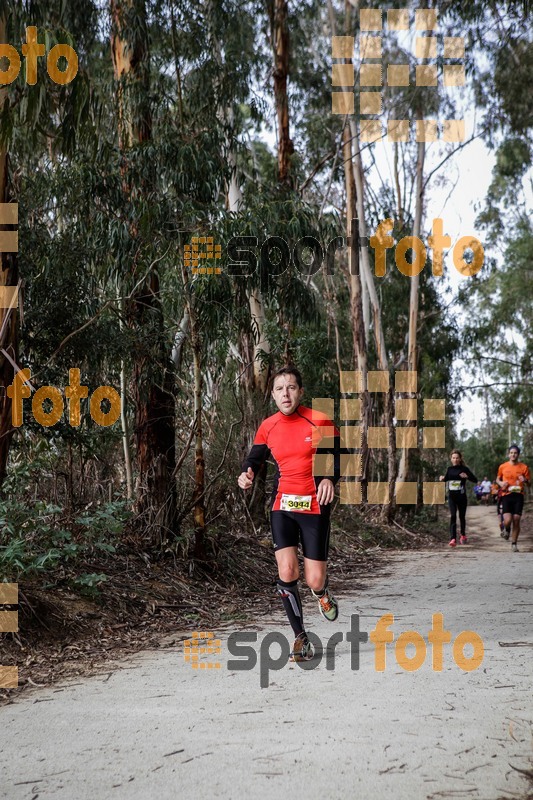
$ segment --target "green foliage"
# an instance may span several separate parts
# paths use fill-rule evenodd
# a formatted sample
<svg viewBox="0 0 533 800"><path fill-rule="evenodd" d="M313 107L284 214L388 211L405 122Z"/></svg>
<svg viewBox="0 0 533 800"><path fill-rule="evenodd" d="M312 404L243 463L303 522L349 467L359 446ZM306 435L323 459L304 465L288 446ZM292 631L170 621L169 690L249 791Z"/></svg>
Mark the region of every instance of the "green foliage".
<svg viewBox="0 0 533 800"><path fill-rule="evenodd" d="M100 585L109 579L105 573L85 573L77 577L73 582L73 587L79 590L80 594L95 600L100 594L99 589Z"/></svg>
<svg viewBox="0 0 533 800"><path fill-rule="evenodd" d="M9 151L13 196L20 205L20 274L24 282L24 318L20 338L21 366L31 366L34 385L67 386L69 368L79 368L91 393L99 385L119 387L122 370L126 381L125 414L134 448L140 436L131 396L148 397L153 386L169 385L175 401L177 451L186 449L192 423L190 330L186 334L178 371L169 359L188 299L198 320L204 385L205 448L208 482L223 456L228 422L238 420L240 403L245 421L224 464L229 476L263 402L246 383L258 327L250 312L250 293L259 289L264 307L271 365L292 358L304 372L308 402L314 396L338 397L338 368L354 368L346 251L337 254L334 275L310 274L287 263L278 269L281 239L290 255L303 237L312 236L324 244L345 233L344 163L339 148L343 119L330 113L331 24L341 36L347 5L310 0L289 4L290 51L289 106L291 136L295 144L290 187L279 185L274 140L272 45L268 5L258 0L228 0L224 2L141 0L122 10L130 43L145 45L140 80L114 79L109 37L112 27L108 5L88 0L52 0L48 3L7 3L9 41L22 42L29 17L48 46L68 40L80 55L80 74L67 88L51 83L41 61L37 86L28 86L20 79L8 88L8 101L0 112L0 132ZM526 425L531 406L531 386L516 393L516 387L531 380L533 357L530 340L532 233L522 189L531 161L531 94L522 89L531 83L531 43L518 5L505 2L501 17L507 34L503 45L493 34L483 41L483 24L490 19L499 30L493 7L477 1L444 4L442 18L450 28L466 26L471 43L484 52L488 66L479 83L477 101L486 113L486 138L499 149L492 184L480 219L495 242L506 236L505 265L483 282L474 279L462 299L478 317L460 335L427 264L420 281L419 394L444 398L453 388L453 365L460 343L483 351L505 389L494 391L493 406ZM123 500L124 476L121 425L98 430L86 413L78 429L65 419L46 431L31 418L28 399L24 424L13 437L10 471L1 502L2 565L21 574L50 573L93 556L112 556L130 513ZM183 247L196 235L209 235L225 249L232 236L257 236L257 270L246 276L222 275L189 275L185 290L182 272ZM410 283L396 270L390 249L386 277L376 280L391 370L405 365ZM383 94L389 117L407 119L422 105L429 117L443 99L418 87L385 88ZM386 184L376 193L368 175L365 213L371 230L384 218L397 216L395 190ZM406 206L415 175L416 142L399 148ZM231 494L231 478L218 475L205 499L213 517ZM183 509L191 504L194 468L192 449L176 477ZM124 146L125 127L140 116L150 121L150 137ZM385 36L385 60L411 62L412 57L389 35ZM228 211L227 193L232 178L243 193L238 213ZM87 572L77 578L76 586L96 591L102 574ZM413 209L406 207L396 240L412 232ZM371 319L368 334L369 368L378 367ZM373 169L371 149L363 148L363 169ZM132 300L148 274L151 278L143 297ZM278 247L269 252L264 242L278 236ZM377 425L382 408L376 399L373 411ZM497 360L490 345L497 338Z"/></svg>
<svg viewBox="0 0 533 800"><path fill-rule="evenodd" d="M100 557L115 553L126 523L132 514L124 501L117 501L104 505L84 514L73 521L66 519L62 508L42 501L26 502L13 498L0 501L0 580L5 579L17 581L38 575L46 575L48 580L57 574L59 568L66 568L71 575L96 556ZM84 585L78 578L74 578L74 585Z"/></svg>
<svg viewBox="0 0 533 800"><path fill-rule="evenodd" d="M486 475L490 481L494 480L499 466L508 459L507 450L509 446L507 430L504 425L494 424L492 432L492 437L489 441L488 432L485 427L479 427L472 433L468 435L464 431L457 444L463 455L465 462L481 481Z"/></svg>
<svg viewBox="0 0 533 800"><path fill-rule="evenodd" d="M476 278L460 292L459 300L467 313L467 321L463 331L464 343L471 355L466 357L468 368L484 396L489 411L496 423L504 421L507 428L515 431L515 437L529 448L533 443L533 420L531 412L533 397L531 328L533 303L531 261L533 253L533 232L528 194L530 190L530 173L533 157L531 133L533 126L533 97L524 87L530 85L533 78L533 47L528 3L507 2L488 5L476 2L451 4L446 11L451 18L467 25L474 43L483 50L484 66L474 78L476 89L476 103L486 112L480 132L497 153L491 184L476 223L487 231L487 269L482 280ZM484 429L481 442L490 455L486 470L495 463L488 429ZM507 435L497 445L504 453L509 443Z"/></svg>
<svg viewBox="0 0 533 800"><path fill-rule="evenodd" d="M61 509L49 504L38 502L23 507L19 502L0 501L0 577L15 581L22 577L54 570L61 561L66 561L75 556L77 551L71 543L72 536L70 532L56 526L54 522Z"/></svg>

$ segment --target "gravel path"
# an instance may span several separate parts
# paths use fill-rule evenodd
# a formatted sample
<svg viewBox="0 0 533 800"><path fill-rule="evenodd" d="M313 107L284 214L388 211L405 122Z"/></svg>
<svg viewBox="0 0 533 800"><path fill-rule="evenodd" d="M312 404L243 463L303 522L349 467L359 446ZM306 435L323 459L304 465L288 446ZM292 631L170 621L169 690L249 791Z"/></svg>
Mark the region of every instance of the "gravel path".
<svg viewBox="0 0 533 800"><path fill-rule="evenodd" d="M365 798L421 799L526 797L528 782L518 770L531 770L533 702L533 540L523 537L518 555L500 537L493 508L469 508L470 544L456 548L391 555L389 575L371 579L363 593L342 596L340 618L333 624L322 619L306 594L307 626L324 641L338 632L334 670L326 669L326 657L310 671L290 663L266 673L267 635L288 630L281 616L272 627L259 630L254 648L259 663L251 670L228 669L228 631L220 633L222 655L200 655L200 663L220 662L221 668L194 669L185 661L183 640L163 650L143 652L121 663L117 671L43 689L31 689L0 710L3 735L0 774L0 797L9 800L103 800L196 799L295 796L309 800ZM432 649L427 640L433 614L440 613L453 642L463 630L476 632L485 646L480 668L467 672L455 663L452 644L444 644L442 672L432 670ZM371 632L384 614L394 614L394 642L386 646L386 670L375 671L376 646L370 641L360 643L360 669L353 669L351 647L345 636L359 614L360 631ZM396 640L405 631L416 630L425 640L428 654L417 671L406 671L397 662ZM271 643L270 654L275 662L281 647ZM467 644L463 655L470 659L474 649ZM415 654L413 644L405 649L406 658Z"/></svg>

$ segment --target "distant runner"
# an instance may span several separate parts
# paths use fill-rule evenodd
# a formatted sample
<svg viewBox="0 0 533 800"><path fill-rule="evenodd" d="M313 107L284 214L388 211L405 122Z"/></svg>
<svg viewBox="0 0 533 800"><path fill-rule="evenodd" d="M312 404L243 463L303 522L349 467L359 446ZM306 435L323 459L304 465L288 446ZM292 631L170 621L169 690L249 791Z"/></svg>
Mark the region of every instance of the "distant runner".
<svg viewBox="0 0 533 800"><path fill-rule="evenodd" d="M469 480L476 484L478 482L476 477L464 463L462 453L456 449L451 452L450 457L452 466L448 467L446 474L440 476L440 481L444 481L448 482L448 501L450 512L450 537L449 546L456 547L457 527L457 510L459 513L461 534L460 539L460 544L466 544L468 541L466 534L466 514L467 504L466 481Z"/></svg>
<svg viewBox="0 0 533 800"><path fill-rule="evenodd" d="M497 513L499 518L499 522L500 530L502 537L504 536L504 530L505 528L503 510L502 506L503 496L503 490L498 485L497 506Z"/></svg>
<svg viewBox="0 0 533 800"><path fill-rule="evenodd" d="M488 505L490 497L492 484L491 483L485 475L485 477L481 484L481 499L484 504Z"/></svg>
<svg viewBox="0 0 533 800"><path fill-rule="evenodd" d="M327 587L327 564L330 530L330 505L334 497L334 486L340 476L338 452L339 432L325 415L299 404L304 393L301 374L294 366L281 368L274 376L271 393L279 412L264 420L257 431L252 448L242 467L238 482L240 488L246 490L252 486L254 478L261 466L271 454L277 467L270 507L271 527L279 575L277 584L286 614L296 637L291 654L291 661L304 661L313 657L313 649L304 629L302 605L298 588L299 571L298 546L300 539L303 551L305 579L325 620L334 621L338 615L338 604ZM326 436L333 438L333 448L320 448L322 452L334 452L334 476L330 477L313 477L313 457L320 442Z"/></svg>
<svg viewBox="0 0 533 800"><path fill-rule="evenodd" d="M507 541L510 537L512 525L512 552L518 552L517 543L520 531L520 524L524 501L524 486L530 483L530 472L527 465L519 461L520 449L517 444L512 444L509 449L509 460L498 468L497 481L502 490L502 507L504 522L504 530L501 534Z"/></svg>

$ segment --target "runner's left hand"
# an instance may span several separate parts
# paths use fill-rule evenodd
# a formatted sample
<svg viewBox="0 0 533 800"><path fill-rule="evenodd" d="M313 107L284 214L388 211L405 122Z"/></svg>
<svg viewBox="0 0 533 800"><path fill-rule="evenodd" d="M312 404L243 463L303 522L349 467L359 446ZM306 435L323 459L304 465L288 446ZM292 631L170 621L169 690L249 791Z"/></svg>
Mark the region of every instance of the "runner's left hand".
<svg viewBox="0 0 533 800"><path fill-rule="evenodd" d="M320 483L317 490L317 500L320 505L325 505L331 503L334 497L334 485L330 479L324 478Z"/></svg>

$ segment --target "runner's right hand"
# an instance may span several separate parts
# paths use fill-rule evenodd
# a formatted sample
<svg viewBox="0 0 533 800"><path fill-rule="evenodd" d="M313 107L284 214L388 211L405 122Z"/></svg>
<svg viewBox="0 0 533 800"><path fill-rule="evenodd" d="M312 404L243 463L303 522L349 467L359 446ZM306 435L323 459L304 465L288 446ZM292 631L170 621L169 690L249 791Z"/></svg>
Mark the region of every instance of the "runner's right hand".
<svg viewBox="0 0 533 800"><path fill-rule="evenodd" d="M238 484L240 488L244 490L249 489L252 485L254 479L254 475L253 471L250 466L247 471L241 473L238 479Z"/></svg>

